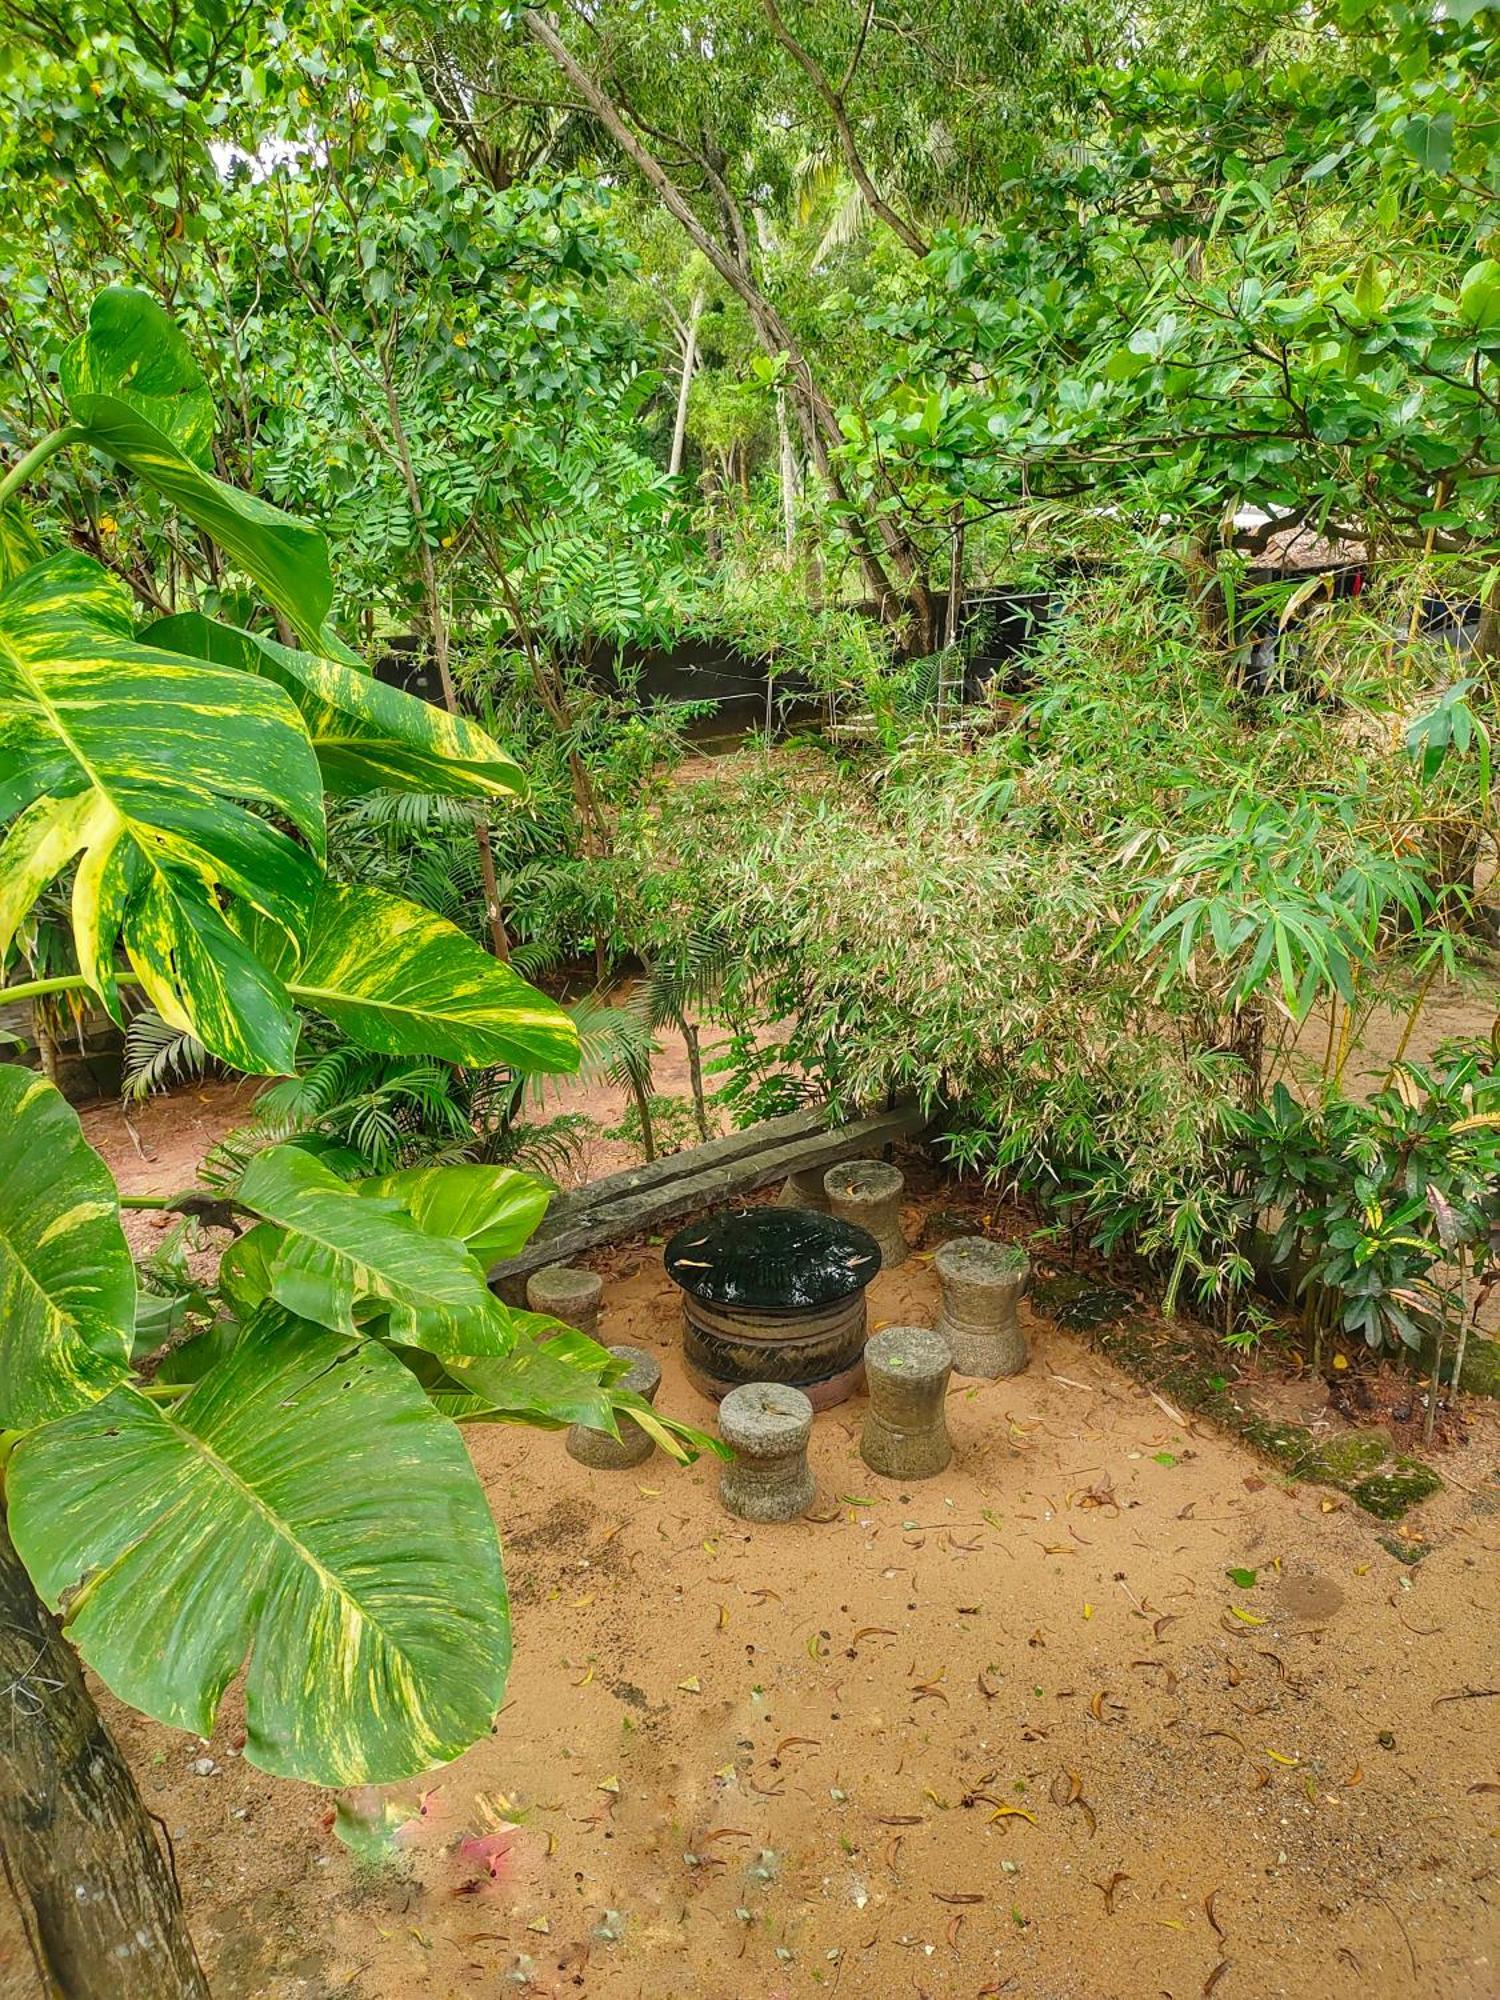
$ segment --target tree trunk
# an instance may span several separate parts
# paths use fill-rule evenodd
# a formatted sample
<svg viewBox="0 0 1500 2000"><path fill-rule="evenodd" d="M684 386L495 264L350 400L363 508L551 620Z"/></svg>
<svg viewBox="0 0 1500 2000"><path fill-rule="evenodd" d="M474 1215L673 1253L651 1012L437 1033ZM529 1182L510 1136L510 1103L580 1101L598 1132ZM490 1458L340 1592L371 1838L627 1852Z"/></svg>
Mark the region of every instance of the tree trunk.
<svg viewBox="0 0 1500 2000"><path fill-rule="evenodd" d="M687 1055L695 1119L700 1139L707 1143L710 1136L703 1076L701 1045L697 1029L684 1015L680 1023Z"/></svg>
<svg viewBox="0 0 1500 2000"><path fill-rule="evenodd" d="M656 1160L657 1152L647 1081L632 1069L628 1078L629 1088L636 1107L641 1128L641 1139L644 1158L647 1164Z"/></svg>
<svg viewBox="0 0 1500 2000"><path fill-rule="evenodd" d="M1473 648L1473 658L1485 670L1500 662L1500 574L1492 582L1481 609L1481 614Z"/></svg>
<svg viewBox="0 0 1500 2000"><path fill-rule="evenodd" d="M950 568L946 628L944 642L945 650L957 646L961 623L964 571L965 538L965 522L962 502L955 504L952 517L953 531L950 554Z"/></svg>
<svg viewBox="0 0 1500 2000"><path fill-rule="evenodd" d="M668 469L669 476L676 477L681 470L684 449L690 387L696 361L697 328L705 303L705 290L701 287L695 292L690 308L684 337L681 371Z"/></svg>
<svg viewBox="0 0 1500 2000"><path fill-rule="evenodd" d="M785 392L778 389L776 396L776 407L779 453L781 494L785 549L789 558L794 554L796 535L796 466L790 431L787 421Z"/></svg>
<svg viewBox="0 0 1500 2000"><path fill-rule="evenodd" d="M0 1854L47 2000L209 2000L209 1991L186 1930L178 1887L125 1761L112 1740L88 1691L77 1657L40 1601L0 1519L0 1686L6 1712L0 1716Z"/></svg>

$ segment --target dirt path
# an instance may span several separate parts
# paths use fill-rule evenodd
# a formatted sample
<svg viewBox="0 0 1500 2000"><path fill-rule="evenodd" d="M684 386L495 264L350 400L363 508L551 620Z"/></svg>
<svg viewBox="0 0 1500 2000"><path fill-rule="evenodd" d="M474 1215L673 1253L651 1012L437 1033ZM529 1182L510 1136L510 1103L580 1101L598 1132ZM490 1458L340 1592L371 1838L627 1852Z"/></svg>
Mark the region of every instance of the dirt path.
<svg viewBox="0 0 1500 2000"><path fill-rule="evenodd" d="M362 1869L333 1838L330 1798L262 1777L238 1757L234 1698L211 1746L110 1711L152 1805L172 1831L192 1922L221 2000L406 2000L526 1992L617 2000L1019 1995L1048 2000L1415 1996L1475 2000L1498 1990L1500 1715L1496 1666L1500 1425L1485 1411L1444 1467L1451 1484L1398 1534L1315 1488L1287 1488L1236 1445L1178 1418L1074 1337L1032 1319L1032 1366L1010 1382L956 1386L948 1405L957 1454L948 1474L903 1490L862 1467L857 1401L819 1418L813 1443L820 1498L806 1522L753 1532L720 1511L711 1467L590 1473L566 1457L561 1436L498 1428L469 1435L506 1542L518 1651L507 1704L492 1738L400 1800L412 1813L392 1869ZM704 1420L676 1362L676 1297L648 1245L610 1259L605 1334L661 1351L664 1407ZM938 1297L927 1259L917 1256L872 1287L874 1322L930 1321ZM1433 1548L1409 1568L1382 1541Z"/></svg>

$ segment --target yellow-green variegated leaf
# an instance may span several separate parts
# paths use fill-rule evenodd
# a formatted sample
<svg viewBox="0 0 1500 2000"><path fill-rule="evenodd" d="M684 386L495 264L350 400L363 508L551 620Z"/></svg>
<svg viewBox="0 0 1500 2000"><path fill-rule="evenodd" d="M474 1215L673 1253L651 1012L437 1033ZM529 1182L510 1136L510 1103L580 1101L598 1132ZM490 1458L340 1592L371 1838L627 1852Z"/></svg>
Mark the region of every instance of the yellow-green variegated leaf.
<svg viewBox="0 0 1500 2000"><path fill-rule="evenodd" d="M610 1388L629 1368L601 1344L575 1330L541 1320L539 1316L517 1314L517 1334L508 1353L499 1357L457 1355L443 1359L444 1373L467 1393L461 1398L434 1391L433 1400L442 1412L458 1420L514 1421L549 1430L576 1423L619 1437Z"/></svg>
<svg viewBox="0 0 1500 2000"><path fill-rule="evenodd" d="M460 1240L484 1270L519 1253L541 1222L555 1190L550 1183L514 1168L475 1164L407 1168L354 1183L360 1196L393 1199L428 1233Z"/></svg>
<svg viewBox="0 0 1500 2000"><path fill-rule="evenodd" d="M87 1578L67 1622L73 1644L120 1697L160 1721L208 1736L226 1686L243 1668L248 1758L269 1772L330 1786L397 1781L452 1758L487 1731L502 1697L511 1648L504 1580L493 1520L460 1438L390 1352L272 1312L257 1317L234 1347L173 1407L153 1402L131 1386L22 1440L8 1471L9 1529L40 1594L53 1606Z"/></svg>
<svg viewBox="0 0 1500 2000"><path fill-rule="evenodd" d="M219 913L218 896L233 896L293 940L302 937L318 885L324 832L321 779L306 728L288 696L270 682L142 645L133 634L129 593L96 562L72 551L33 565L0 594L0 819L13 818L0 845L0 962L40 891L77 857L71 913L80 969L111 1012L118 1013L114 960L121 944L157 1010L238 1068L278 1074L290 1067L296 1017L273 972L259 965ZM304 848L255 805L291 823L314 850Z"/></svg>
<svg viewBox="0 0 1500 2000"><path fill-rule="evenodd" d="M506 1066L520 1073L569 1073L579 1066L578 1029L568 1013L438 915L374 888L327 883L319 896L309 928L311 938L300 964L276 967L298 1002L329 1017L359 1046L384 1054L424 1054L472 1066Z"/></svg>
<svg viewBox="0 0 1500 2000"><path fill-rule="evenodd" d="M309 645L340 657L354 658L325 627L334 591L326 541L319 529L217 479L201 463L212 427L212 412L200 372L179 332L148 294L113 286L94 298L88 327L64 356L59 374L71 414L91 445L131 471L205 531L251 579Z"/></svg>
<svg viewBox="0 0 1500 2000"><path fill-rule="evenodd" d="M696 1428L656 1410L646 1398L619 1385L628 1368L609 1350L575 1330L530 1314L515 1313L515 1338L508 1353L499 1358L454 1356L442 1360L440 1377L427 1383L434 1406L456 1422L518 1422L546 1430L577 1423L618 1438L622 1424L643 1429L653 1442L680 1463L689 1463L705 1450L728 1458L728 1448ZM423 1378L423 1364L417 1363L414 1371Z"/></svg>
<svg viewBox="0 0 1500 2000"><path fill-rule="evenodd" d="M62 390L75 412L88 396L118 397L149 422L186 457L199 466L211 465L215 415L211 394L186 339L168 313L151 295L133 288L114 286L100 290L91 303L88 326L62 355L59 372Z"/></svg>
<svg viewBox="0 0 1500 2000"><path fill-rule="evenodd" d="M248 672L261 674L286 689L302 713L320 763L327 792L355 796L377 788L482 798L515 796L524 790L524 778L516 761L476 725L353 668L211 620L196 612L160 621L142 635L150 643Z"/></svg>
<svg viewBox="0 0 1500 2000"><path fill-rule="evenodd" d="M510 1314L487 1287L484 1272L461 1238L429 1234L396 1199L362 1195L304 1150L288 1145L269 1148L252 1159L240 1179L236 1201L282 1229L278 1242L262 1241L260 1271L272 1297L292 1313L350 1335L378 1315L393 1339L440 1353L503 1354L512 1339ZM244 1287L250 1280L248 1268L236 1270L231 1282Z"/></svg>
<svg viewBox="0 0 1500 2000"><path fill-rule="evenodd" d="M136 1297L134 1268L120 1223L117 1191L105 1163L85 1142L78 1117L53 1085L26 1069L0 1065L0 1398L0 1429L26 1429L70 1413L109 1393L127 1374Z"/></svg>
<svg viewBox="0 0 1500 2000"><path fill-rule="evenodd" d="M27 517L17 506L0 508L0 589L10 583L26 569L44 558L44 550Z"/></svg>

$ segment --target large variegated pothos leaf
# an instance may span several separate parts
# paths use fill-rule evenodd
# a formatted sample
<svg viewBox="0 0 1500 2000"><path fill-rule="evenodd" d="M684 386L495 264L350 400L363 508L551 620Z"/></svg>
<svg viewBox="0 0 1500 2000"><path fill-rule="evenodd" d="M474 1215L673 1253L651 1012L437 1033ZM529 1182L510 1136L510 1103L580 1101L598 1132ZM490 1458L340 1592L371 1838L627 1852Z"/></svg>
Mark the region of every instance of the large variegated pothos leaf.
<svg viewBox="0 0 1500 2000"><path fill-rule="evenodd" d="M301 718L285 693L269 682L144 646L133 635L129 594L100 565L69 552L28 567L0 596L0 820L17 814L0 847L0 962L39 893L77 856L71 914L80 970L106 1007L119 1017L114 954L122 946L156 1010L238 1068L274 1075L291 1067L296 1016L278 982L223 919L217 896L231 895L277 928L286 947L303 936L319 881L324 825L320 771ZM268 809L302 832L312 853L251 806Z"/></svg>
<svg viewBox="0 0 1500 2000"><path fill-rule="evenodd" d="M516 1169L501 1166L463 1165L410 1168L354 1183L360 1195L396 1200L425 1232L461 1240L483 1270L517 1254L534 1234L555 1191L548 1182Z"/></svg>
<svg viewBox="0 0 1500 2000"><path fill-rule="evenodd" d="M61 385L77 418L86 398L99 396L123 399L194 465L209 467L216 424L212 396L186 339L168 313L147 292L116 285L101 290L91 303L88 327L66 350L60 366Z"/></svg>
<svg viewBox="0 0 1500 2000"><path fill-rule="evenodd" d="M377 1343L347 1339L273 1311L252 1322L231 1352L175 1405L166 1408L129 1387L22 1440L8 1470L9 1529L33 1580L51 1606L82 1583L66 1619L70 1639L120 1697L162 1722L208 1735L227 1683L244 1668L248 1758L264 1770L325 1785L392 1782L450 1759L488 1730L503 1693L510 1648L505 1586L493 1520L461 1440L406 1369Z"/></svg>
<svg viewBox="0 0 1500 2000"><path fill-rule="evenodd" d="M515 1339L505 1356L446 1357L439 1365L407 1356L440 1412L457 1422L517 1422L549 1430L576 1423L618 1438L622 1423L640 1427L666 1454L685 1464L705 1450L727 1459L728 1448L694 1427L660 1412L640 1394L618 1386L629 1367L608 1349L579 1332L534 1314L514 1313Z"/></svg>
<svg viewBox="0 0 1500 2000"><path fill-rule="evenodd" d="M505 1066L525 1074L572 1072L579 1063L578 1031L569 1014L443 919L429 911L371 887L325 884L309 924L309 943L300 963L261 928L256 938L263 955L280 953L273 967L299 1002L331 1019L362 1047L385 1054L425 1054L469 1066Z"/></svg>
<svg viewBox="0 0 1500 2000"><path fill-rule="evenodd" d="M353 668L214 621L196 612L158 621L142 635L149 643L264 677L285 688L302 713L322 771L326 791L346 797L380 789L483 798L515 796L524 790L524 778L516 761L476 725Z"/></svg>
<svg viewBox="0 0 1500 2000"><path fill-rule="evenodd" d="M117 1190L105 1164L85 1142L78 1117L53 1085L24 1068L0 1065L0 1407L0 1430L29 1428L85 1407L115 1387L127 1373L136 1300L135 1272L120 1222Z"/></svg>
<svg viewBox="0 0 1500 2000"><path fill-rule="evenodd" d="M255 496L226 485L205 468L214 419L208 391L188 344L169 316L145 292L112 286L93 299L88 327L65 353L59 370L70 413L89 444L128 469L211 536L313 650L359 663L326 627L334 586L322 532Z"/></svg>
<svg viewBox="0 0 1500 2000"><path fill-rule="evenodd" d="M273 1299L299 1316L348 1334L377 1319L393 1340L439 1353L503 1355L512 1337L510 1315L488 1288L483 1270L461 1239L429 1233L396 1198L361 1194L304 1150L290 1145L271 1147L253 1158L241 1177L236 1199L282 1232L274 1243L252 1230L258 1241L240 1249L228 1281L239 1303L254 1303L254 1286L263 1281Z"/></svg>

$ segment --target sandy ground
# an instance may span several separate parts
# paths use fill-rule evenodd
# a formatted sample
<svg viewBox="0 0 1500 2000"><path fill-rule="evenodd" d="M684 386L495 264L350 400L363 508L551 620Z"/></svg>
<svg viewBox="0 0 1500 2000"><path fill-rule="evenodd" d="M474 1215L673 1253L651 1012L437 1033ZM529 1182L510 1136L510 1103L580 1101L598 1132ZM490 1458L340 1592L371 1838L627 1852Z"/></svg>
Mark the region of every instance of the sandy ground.
<svg viewBox="0 0 1500 2000"><path fill-rule="evenodd" d="M860 1401L820 1416L812 1446L820 1496L806 1521L753 1531L720 1510L713 1466L594 1473L568 1459L560 1436L497 1428L469 1433L507 1548L518 1656L495 1735L429 1781L393 1792L409 1819L387 1868L361 1867L333 1837L330 1797L266 1778L239 1758L236 1697L208 1746L107 1707L152 1806L172 1832L190 1919L220 2000L400 2000L528 1992L622 2000L1025 1994L1044 2000L1491 1995L1500 1987L1500 1707L1495 1706L1500 1422L1483 1410L1444 1467L1450 1486L1396 1533L1318 1489L1288 1487L1233 1443L1185 1421L1069 1335L1028 1317L1033 1361L1017 1379L954 1386L947 1407L957 1453L948 1473L906 1489L871 1474L858 1457ZM701 1422L707 1411L677 1367L676 1301L653 1243L606 1257L606 1334L661 1351L664 1407ZM938 1296L927 1254L872 1287L873 1322L931 1322ZM1432 1551L1408 1568L1381 1541Z"/></svg>
<svg viewBox="0 0 1500 2000"><path fill-rule="evenodd" d="M171 1833L191 1924L219 2000L442 2000L523 1992L617 2000L1026 1995L1041 2000L1473 1998L1500 1992L1500 1599L1500 1411L1470 1401L1466 1442L1442 1457L1447 1490L1394 1530L1317 1488L1291 1486L1233 1442L1181 1417L1071 1335L1028 1315L1032 1365L1009 1382L955 1385L948 1402L956 1458L946 1474L902 1489L862 1466L858 1399L818 1418L812 1449L819 1497L806 1521L753 1531L721 1511L713 1464L592 1473L567 1457L561 1436L498 1428L468 1434L507 1547L517 1660L496 1733L446 1770L390 1794L406 1821L386 1866L357 1862L333 1835L333 1797L266 1778L242 1761L236 1693L208 1745L104 1704L153 1808ZM131 1135L115 1106L94 1107L84 1123L130 1193L185 1185L206 1146L246 1116L249 1088L214 1084L142 1107ZM677 1301L654 1242L608 1253L605 1334L661 1353L664 1408L701 1424L712 1419L677 1364ZM938 1294L926 1252L871 1288L872 1323L932 1323ZM1320 1425L1320 1385L1268 1378L1265 1392ZM571 1086L562 1103L616 1124L619 1094ZM596 1139L576 1170L587 1178L632 1161L628 1146ZM685 1095L685 1067L665 1050L657 1088ZM151 1247L150 1218L131 1216L138 1245Z"/></svg>

